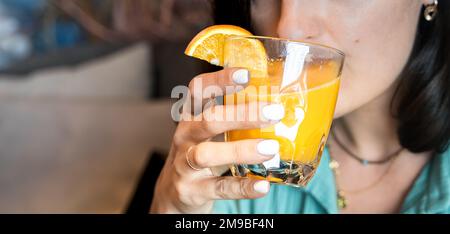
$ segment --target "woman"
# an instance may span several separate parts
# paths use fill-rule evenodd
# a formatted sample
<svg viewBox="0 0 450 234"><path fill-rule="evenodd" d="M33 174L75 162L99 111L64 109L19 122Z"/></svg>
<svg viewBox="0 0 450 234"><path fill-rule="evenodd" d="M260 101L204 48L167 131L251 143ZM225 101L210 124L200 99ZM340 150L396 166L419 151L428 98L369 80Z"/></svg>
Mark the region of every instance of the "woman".
<svg viewBox="0 0 450 234"><path fill-rule="evenodd" d="M388 213L450 213L450 152L448 148L450 137L450 34L450 3L444 0L367 0L340 0L224 1L216 0L215 5L216 23L235 24L249 28L253 26L255 33L329 45L345 52L346 58L334 122L326 151L314 178L306 188L300 189L287 186L270 185L265 181L211 175L209 168L234 163L259 163L267 160L279 151L277 147L263 140L251 140L229 143L207 141L212 137L231 129L255 128L248 122L225 123L217 122L181 122L176 132L168 160L158 180L151 209L153 213ZM226 69L218 72L199 75L196 80L220 81L220 85L246 82L245 73L235 69Z"/></svg>

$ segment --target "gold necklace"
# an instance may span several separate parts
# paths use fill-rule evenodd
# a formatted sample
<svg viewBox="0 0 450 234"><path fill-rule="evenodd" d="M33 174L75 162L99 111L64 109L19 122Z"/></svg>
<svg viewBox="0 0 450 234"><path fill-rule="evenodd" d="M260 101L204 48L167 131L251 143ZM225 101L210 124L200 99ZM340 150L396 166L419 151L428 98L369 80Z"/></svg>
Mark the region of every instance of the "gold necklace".
<svg viewBox="0 0 450 234"><path fill-rule="evenodd" d="M338 182L338 177L340 173L339 170L339 163L332 156L332 150L329 144L328 143L328 147L330 156L330 161L329 166L332 170L336 179L335 178L336 184L336 188L337 194L336 194L338 206L339 209L344 209L347 207L348 201L347 196L346 198L345 193L351 194L357 194L363 192L372 188L376 186L383 180L390 170L395 160L401 152L402 150L398 151L396 155L391 158L390 163L388 167L382 175L376 180L367 186L354 190L345 190L345 192L344 191L341 187Z"/></svg>

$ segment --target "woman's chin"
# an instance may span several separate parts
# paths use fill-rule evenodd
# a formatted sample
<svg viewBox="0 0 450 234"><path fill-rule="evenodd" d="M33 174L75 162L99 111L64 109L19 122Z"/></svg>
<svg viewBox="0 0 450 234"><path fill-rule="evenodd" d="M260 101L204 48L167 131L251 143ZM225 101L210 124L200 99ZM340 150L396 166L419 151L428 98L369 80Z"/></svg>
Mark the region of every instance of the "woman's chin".
<svg viewBox="0 0 450 234"><path fill-rule="evenodd" d="M362 106L363 105L358 105L354 102L344 101L338 101L336 105L336 107L334 115L334 119L337 119L342 117L356 110Z"/></svg>

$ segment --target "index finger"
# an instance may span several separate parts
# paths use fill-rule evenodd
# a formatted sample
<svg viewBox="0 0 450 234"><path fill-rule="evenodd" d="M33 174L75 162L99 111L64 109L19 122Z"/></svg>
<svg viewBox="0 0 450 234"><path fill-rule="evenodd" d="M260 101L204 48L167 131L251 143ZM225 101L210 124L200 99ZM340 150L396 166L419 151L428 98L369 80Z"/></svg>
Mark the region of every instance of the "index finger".
<svg viewBox="0 0 450 234"><path fill-rule="evenodd" d="M212 98L205 90L211 87L216 87L222 90L223 94L228 94L232 93L230 89L226 89L232 87L236 90L242 89L244 87L248 84L250 77L249 71L245 69L239 68L224 68L223 70L216 72L207 73L201 74L192 79L189 84L189 90L194 100L202 100L206 98Z"/></svg>

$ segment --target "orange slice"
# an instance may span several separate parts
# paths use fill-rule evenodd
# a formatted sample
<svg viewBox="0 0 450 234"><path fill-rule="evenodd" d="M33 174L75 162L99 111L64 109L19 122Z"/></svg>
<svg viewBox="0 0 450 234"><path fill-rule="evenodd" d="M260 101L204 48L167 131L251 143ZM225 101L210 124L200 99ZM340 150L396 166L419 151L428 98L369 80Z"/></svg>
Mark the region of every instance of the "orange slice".
<svg viewBox="0 0 450 234"><path fill-rule="evenodd" d="M240 36L252 36L252 34L243 28L231 25L216 25L204 29L193 38L185 50L185 54L189 56L204 60L214 65L221 66L236 67L240 67L248 69L253 77L267 77L267 57L264 47L260 41L256 39L244 38L234 38L227 43L227 48L224 49L224 44L226 39L233 35Z"/></svg>

